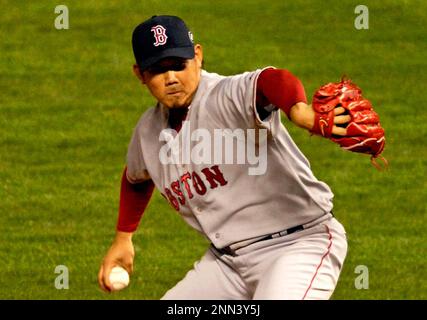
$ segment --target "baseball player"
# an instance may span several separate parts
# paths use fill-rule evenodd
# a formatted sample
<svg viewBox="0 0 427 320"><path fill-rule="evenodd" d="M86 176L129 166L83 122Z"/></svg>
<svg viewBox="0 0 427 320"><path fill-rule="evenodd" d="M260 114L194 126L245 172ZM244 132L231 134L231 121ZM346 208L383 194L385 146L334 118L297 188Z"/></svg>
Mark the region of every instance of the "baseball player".
<svg viewBox="0 0 427 320"><path fill-rule="evenodd" d="M313 175L308 161L298 148L281 122L281 110L295 125L310 131L315 128L316 112L308 103L301 82L289 71L270 67L227 77L202 70L203 54L202 45L193 43L192 34L180 18L173 16L154 16L136 27L133 33L132 42L136 63L133 67L136 76L159 103L144 113L136 126L128 148L127 163L122 177L119 213L116 236L102 263L98 277L100 287L106 291L111 291L108 275L113 267L119 265L132 272L134 255L132 236L156 187L188 224L197 230L210 241L211 245L203 256L178 284L165 293L164 299L329 299L335 289L347 251L346 231L333 215L333 194L328 186ZM337 106L329 118L329 136L344 137L347 133L345 126L351 119L343 107ZM246 139L247 150L235 143L231 151L212 143L199 146L209 138L215 140L220 132L223 138L228 135L236 142ZM254 170L254 162L235 160L250 149L251 141L258 153L258 171ZM235 151L230 161L224 161L224 153ZM324 132L325 119L320 119L320 131ZM262 167L260 159L265 159L266 165Z"/></svg>

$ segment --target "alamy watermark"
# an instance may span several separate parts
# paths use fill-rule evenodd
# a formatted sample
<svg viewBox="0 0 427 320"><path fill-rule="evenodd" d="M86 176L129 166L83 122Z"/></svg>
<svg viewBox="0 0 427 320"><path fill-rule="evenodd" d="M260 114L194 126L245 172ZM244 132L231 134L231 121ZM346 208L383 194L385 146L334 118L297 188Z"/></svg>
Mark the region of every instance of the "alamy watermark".
<svg viewBox="0 0 427 320"><path fill-rule="evenodd" d="M184 121L179 136L175 129L166 129L162 130L159 136L159 141L167 142L161 148L159 152L159 159L161 163L165 165L172 164L195 164L200 165L204 164L208 165L217 164L248 164L248 175L260 175L265 174L267 167L267 129L248 129L244 130L240 128L234 129L214 129L213 132L204 128L199 128L192 131L190 121Z"/></svg>
<svg viewBox="0 0 427 320"><path fill-rule="evenodd" d="M67 266L63 265L59 265L55 267L55 274L59 274L55 279L55 280L54 284L56 289L60 290L65 289L69 289L69 271Z"/></svg>
<svg viewBox="0 0 427 320"><path fill-rule="evenodd" d="M367 6L365 5L359 5L355 7L354 13L359 15L355 18L354 22L354 26L357 30L368 29L369 29L369 10Z"/></svg>
<svg viewBox="0 0 427 320"><path fill-rule="evenodd" d="M59 15L55 18L54 25L57 30L68 29L69 29L69 11L67 6L65 5L59 5L55 7L54 12L54 13Z"/></svg>
<svg viewBox="0 0 427 320"><path fill-rule="evenodd" d="M367 266L363 265L356 266L354 273L359 274L355 279L355 283L354 281L355 288L359 290L364 289L366 290L369 289L369 270Z"/></svg>

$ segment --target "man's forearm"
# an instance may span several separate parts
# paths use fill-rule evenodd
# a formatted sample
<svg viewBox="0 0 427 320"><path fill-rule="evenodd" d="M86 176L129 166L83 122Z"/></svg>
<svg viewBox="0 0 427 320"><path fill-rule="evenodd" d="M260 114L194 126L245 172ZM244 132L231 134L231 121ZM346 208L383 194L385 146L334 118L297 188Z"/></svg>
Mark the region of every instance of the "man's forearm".
<svg viewBox="0 0 427 320"><path fill-rule="evenodd" d="M310 130L313 128L314 122L314 112L311 106L312 105L307 105L306 103L300 102L292 106L290 110L290 117L289 115L290 120L298 126L305 129Z"/></svg>

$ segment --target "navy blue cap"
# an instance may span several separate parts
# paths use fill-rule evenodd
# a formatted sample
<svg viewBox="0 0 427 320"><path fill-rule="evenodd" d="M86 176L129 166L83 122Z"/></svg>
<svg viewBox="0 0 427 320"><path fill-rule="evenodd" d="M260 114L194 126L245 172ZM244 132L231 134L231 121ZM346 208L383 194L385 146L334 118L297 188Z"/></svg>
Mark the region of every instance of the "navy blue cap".
<svg viewBox="0 0 427 320"><path fill-rule="evenodd" d="M183 20L175 16L154 16L140 24L134 29L132 37L132 45L135 59L141 70L144 70L164 58L169 57L177 57L187 59L195 58L194 49L193 37L190 31L185 24Z"/></svg>

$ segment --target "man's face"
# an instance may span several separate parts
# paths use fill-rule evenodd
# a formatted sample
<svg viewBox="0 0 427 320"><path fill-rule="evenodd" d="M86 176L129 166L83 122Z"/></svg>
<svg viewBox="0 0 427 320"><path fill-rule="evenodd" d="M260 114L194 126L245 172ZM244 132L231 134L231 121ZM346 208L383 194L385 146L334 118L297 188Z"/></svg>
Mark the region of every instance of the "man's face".
<svg viewBox="0 0 427 320"><path fill-rule="evenodd" d="M188 107L191 103L199 83L202 64L202 51L200 45L195 45L195 57L190 60L173 57L163 59L148 68L141 75L139 70L135 71L140 79L147 87L153 96L162 104L169 108L177 108Z"/></svg>

